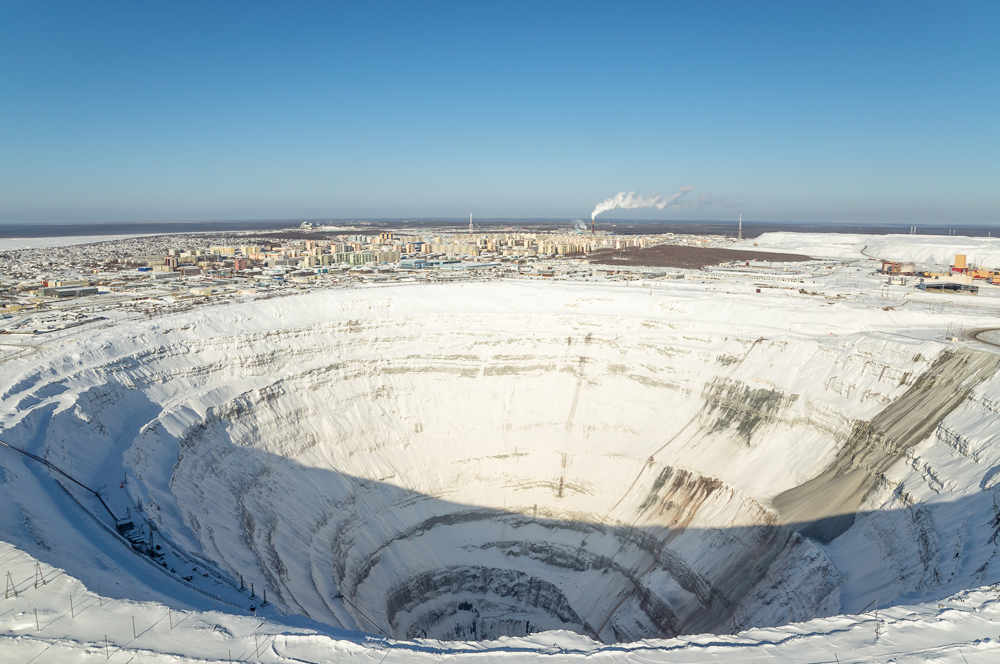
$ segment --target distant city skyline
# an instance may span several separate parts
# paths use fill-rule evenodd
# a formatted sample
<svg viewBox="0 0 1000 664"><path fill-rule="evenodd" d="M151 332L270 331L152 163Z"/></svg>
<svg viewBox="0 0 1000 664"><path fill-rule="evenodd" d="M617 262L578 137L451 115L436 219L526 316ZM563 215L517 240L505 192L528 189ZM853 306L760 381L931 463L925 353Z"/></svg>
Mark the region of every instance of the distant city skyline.
<svg viewBox="0 0 1000 664"><path fill-rule="evenodd" d="M1000 4L988 2L427 3L138 3L7 2L0 9L0 224L265 219L504 218L588 219L597 204L622 192L662 195L665 209L610 210L596 219L727 220L850 224L985 225L1000 223L999 49Z"/></svg>

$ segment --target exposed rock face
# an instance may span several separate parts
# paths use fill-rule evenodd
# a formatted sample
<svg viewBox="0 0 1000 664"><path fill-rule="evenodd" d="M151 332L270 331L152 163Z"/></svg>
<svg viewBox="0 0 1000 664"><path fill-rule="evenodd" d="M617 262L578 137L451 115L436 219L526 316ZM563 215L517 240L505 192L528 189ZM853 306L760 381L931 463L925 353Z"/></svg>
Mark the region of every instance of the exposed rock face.
<svg viewBox="0 0 1000 664"><path fill-rule="evenodd" d="M969 398L975 388L994 377L1000 365L1000 355L964 349L942 353L933 366L919 377L907 391L869 421L857 422L833 463L816 477L775 497L772 503L786 523L801 524L800 531L823 542L830 542L853 525L859 506L884 479L884 473L913 447L927 439L941 424L943 419Z"/></svg>

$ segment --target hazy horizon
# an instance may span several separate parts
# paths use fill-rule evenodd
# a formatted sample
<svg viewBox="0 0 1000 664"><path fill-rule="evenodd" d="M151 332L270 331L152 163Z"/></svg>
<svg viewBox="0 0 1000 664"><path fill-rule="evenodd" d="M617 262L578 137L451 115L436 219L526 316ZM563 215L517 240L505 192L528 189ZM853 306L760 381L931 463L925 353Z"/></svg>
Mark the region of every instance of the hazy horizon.
<svg viewBox="0 0 1000 664"><path fill-rule="evenodd" d="M468 224L469 216L383 216L327 217L275 216L277 217L157 219L126 219L83 221L68 221L57 219L22 221L0 220L0 226L63 225L70 226L77 225L84 226L137 224L142 225L165 224L288 223L404 223L410 221L420 223ZM861 227L869 226L918 227L960 227L985 228L1000 225L1000 220L979 222L950 222L945 220L916 222L898 221L862 220L751 219L744 215L743 224L850 226ZM658 218L599 216L597 226L620 223L669 224L739 224L739 218ZM585 221L589 229L590 219L583 216L512 216L478 217L474 215L473 220L476 225L483 223L572 223L576 221Z"/></svg>
<svg viewBox="0 0 1000 664"><path fill-rule="evenodd" d="M462 218L410 218L328 219L214 220L83 223L0 223L0 239L21 239L71 237L116 237L136 234L149 235L233 233L267 233L290 229L296 232L303 221L309 221L317 226L356 228L363 232L397 231L444 228L450 232L465 233L468 221ZM909 225L886 223L874 224L749 220L743 219L743 238L750 239L768 232L819 233L885 235L909 234L912 228L918 236L1000 236L1000 225L921 224ZM667 233L737 236L738 220L650 220L630 218L608 218L596 225L598 231L611 231L619 235ZM497 232L506 228L535 229L540 232L580 227L589 232L590 226L578 218L485 218L476 220L476 232ZM315 237L329 237L329 232L320 231Z"/></svg>

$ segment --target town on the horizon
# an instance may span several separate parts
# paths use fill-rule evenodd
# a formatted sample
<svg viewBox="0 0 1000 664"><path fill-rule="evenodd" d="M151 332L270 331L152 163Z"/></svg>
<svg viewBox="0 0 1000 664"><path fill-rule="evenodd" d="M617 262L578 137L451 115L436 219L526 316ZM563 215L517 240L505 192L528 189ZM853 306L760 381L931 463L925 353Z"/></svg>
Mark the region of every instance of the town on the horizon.
<svg viewBox="0 0 1000 664"><path fill-rule="evenodd" d="M916 289L929 293L978 294L981 288L1000 291L1000 268L978 264L959 253L948 266L876 259L814 259L805 255L751 252L758 243L732 235L663 233L624 235L581 228L531 231L524 229L497 230L440 228L374 232L370 229L315 226L306 221L298 227L261 232L145 236L88 244L0 252L0 335L48 334L123 316L163 314L204 303L278 296L319 289L415 283L520 279L633 282L653 286L681 279L698 283L729 282L760 289L779 287L807 292L838 274L867 275L868 285L854 284L858 294L874 288Z"/></svg>

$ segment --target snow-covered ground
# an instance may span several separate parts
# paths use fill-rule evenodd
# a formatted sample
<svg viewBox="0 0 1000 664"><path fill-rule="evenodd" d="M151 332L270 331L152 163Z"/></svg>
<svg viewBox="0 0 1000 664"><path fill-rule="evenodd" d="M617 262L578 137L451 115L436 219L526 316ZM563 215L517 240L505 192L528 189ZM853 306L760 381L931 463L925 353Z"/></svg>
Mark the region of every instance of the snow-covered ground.
<svg viewBox="0 0 1000 664"><path fill-rule="evenodd" d="M152 235L149 233L141 234L109 235L72 236L48 237L16 238L0 238L0 251L5 251L27 249L39 249L88 244L141 237Z"/></svg>
<svg viewBox="0 0 1000 664"><path fill-rule="evenodd" d="M990 268L1000 267L1000 238L952 236L894 235L872 235L856 234L771 232L735 245L734 248L754 248L765 251L796 253L821 258L860 258L869 257L897 261L912 261L927 267L952 265L956 254L966 255L969 263Z"/></svg>
<svg viewBox="0 0 1000 664"><path fill-rule="evenodd" d="M862 297L866 276L816 277L823 294L686 280L658 284L506 282L399 286L339 291L197 309L167 317L90 330L2 365L0 440L39 456L96 490L116 513L154 524L160 556L133 554L95 498L30 458L0 447L0 521L6 542L0 565L24 593L0 609L0 653L25 661L72 661L102 654L105 629L111 656L123 661L252 660L254 626L268 662L407 657L603 657L693 661L731 657L823 661L869 659L979 661L995 656L996 558L1000 497L999 356L974 343L942 341L955 325L954 298ZM965 327L990 327L998 311L984 306L960 312ZM782 502L813 480L823 504ZM885 631L876 642L871 602L905 604L880 613ZM65 617L70 594L87 607L79 618ZM51 583L34 589L35 559ZM169 609L184 619L172 630L162 622ZM401 640L372 642L359 631ZM132 615L143 635L131 639Z"/></svg>
<svg viewBox="0 0 1000 664"><path fill-rule="evenodd" d="M246 661L317 664L344 662L367 664L415 663L448 661L570 664L586 662L619 663L738 661L743 662L866 662L877 661L971 664L994 662L1000 655L1000 603L996 589L969 590L931 605L885 607L859 615L844 615L769 629L751 629L737 635L702 635L604 646L571 632L555 631L476 642L397 641L337 630L291 627L283 622L210 610L198 611L180 610L155 602L105 598L59 569L53 568L6 543L0 542L0 564L18 588L0 603L0 650L4 662L32 664L105 661L163 663Z"/></svg>

